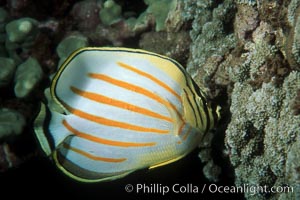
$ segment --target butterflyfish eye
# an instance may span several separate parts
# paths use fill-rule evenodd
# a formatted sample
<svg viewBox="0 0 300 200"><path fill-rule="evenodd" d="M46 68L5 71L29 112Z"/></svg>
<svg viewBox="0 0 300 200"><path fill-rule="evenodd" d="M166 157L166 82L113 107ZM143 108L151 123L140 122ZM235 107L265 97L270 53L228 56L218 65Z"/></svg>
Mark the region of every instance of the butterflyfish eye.
<svg viewBox="0 0 300 200"><path fill-rule="evenodd" d="M42 104L41 109L35 121L35 133L41 147L45 154L52 158L58 167L66 174L76 180L90 182L112 180L123 177L130 173L143 168L150 168L167 164L175 161L183 157L197 147L203 136L213 127L216 111L210 107L204 94L181 65L170 58L143 50L123 48L109 48L87 47L75 51L63 64L53 78L50 89L51 96L46 104Z"/></svg>

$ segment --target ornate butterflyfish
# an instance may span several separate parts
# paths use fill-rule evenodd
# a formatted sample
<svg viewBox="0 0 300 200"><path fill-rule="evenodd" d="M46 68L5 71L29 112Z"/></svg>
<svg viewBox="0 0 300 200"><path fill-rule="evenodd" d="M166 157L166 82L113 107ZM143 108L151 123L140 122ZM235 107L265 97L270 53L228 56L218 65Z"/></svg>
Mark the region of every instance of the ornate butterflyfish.
<svg viewBox="0 0 300 200"><path fill-rule="evenodd" d="M35 133L41 147L45 154L53 159L56 164L64 173L77 180L81 181L92 182L117 179L137 170L147 168L151 168L164 165L175 161L185 156L199 145L203 137L214 125L218 118L218 111L210 105L204 93L195 83L191 77L179 63L172 59L158 54L138 49L85 47L76 51L69 56L59 69L52 80L50 91L51 97L47 103L41 105L41 109L35 121Z"/></svg>

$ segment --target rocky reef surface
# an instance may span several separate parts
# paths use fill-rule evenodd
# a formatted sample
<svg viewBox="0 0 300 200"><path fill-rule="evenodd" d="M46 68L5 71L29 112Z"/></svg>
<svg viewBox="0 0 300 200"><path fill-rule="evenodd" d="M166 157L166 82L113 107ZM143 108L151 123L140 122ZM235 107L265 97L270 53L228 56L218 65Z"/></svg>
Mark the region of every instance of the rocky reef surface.
<svg viewBox="0 0 300 200"><path fill-rule="evenodd" d="M290 192L260 192L255 194L245 193L245 199L298 199L300 194L299 185L300 162L295 158L296 155L300 156L298 146L300 135L299 95L300 82L298 38L300 29L298 27L299 9L300 1L237 1L225 0L220 3L213 1L185 1L185 16L192 21L190 55L187 64L187 68L200 85L204 85L211 97L223 105L223 122L227 123L225 127L223 156L228 157L234 172L236 186L250 185L257 186L267 186L268 189L290 187ZM223 102L222 96L227 96L227 101Z"/></svg>
<svg viewBox="0 0 300 200"><path fill-rule="evenodd" d="M39 109L38 103L44 99L44 90L49 86L51 77L70 53L81 47L90 46L111 46L140 48L172 57L186 67L198 85L204 89L210 99L221 106L222 117L215 131L208 135L200 146L199 156L205 167L201 169L208 180L215 182L221 179L222 174L230 172L236 186L250 185L279 188L292 187L294 192L272 192L244 193L245 199L300 199L300 163L299 159L300 133L300 0L285 1L233 0L159 0L130 1L122 0L87 0L77 1L73 0L59 1L1 0L0 5L0 171L4 172L19 165L30 157L37 156L37 146L34 141L28 144L29 138L33 137L33 120Z"/></svg>

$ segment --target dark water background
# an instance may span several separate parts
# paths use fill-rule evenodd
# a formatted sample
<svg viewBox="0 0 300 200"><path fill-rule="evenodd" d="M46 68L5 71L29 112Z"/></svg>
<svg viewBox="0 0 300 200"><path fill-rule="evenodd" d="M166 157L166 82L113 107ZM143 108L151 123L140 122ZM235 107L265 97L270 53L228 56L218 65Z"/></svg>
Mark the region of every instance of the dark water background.
<svg viewBox="0 0 300 200"><path fill-rule="evenodd" d="M243 199L243 195L239 194L230 194L210 193L206 190L202 195L201 190L204 184L211 185L204 177L202 171L203 166L197 155L198 149L184 158L174 163L161 167L150 170L143 170L132 174L122 179L109 182L95 183L81 183L73 180L66 176L58 169L46 158L38 157L32 159L16 168L0 174L0 181L1 185L0 189L2 197L7 195L11 199L41 199L49 198L58 199L90 199L97 200L110 198L141 199L217 199ZM190 193L177 194L171 191L164 195L160 194L146 194L142 192L138 193L135 190L130 193L125 192L125 187L128 183L134 186L138 184L144 184L148 186L155 185L168 186L171 190L172 186L177 183L183 186L190 184L199 188L198 194ZM227 177L226 172L221 181L217 183L217 185L233 186L232 178Z"/></svg>

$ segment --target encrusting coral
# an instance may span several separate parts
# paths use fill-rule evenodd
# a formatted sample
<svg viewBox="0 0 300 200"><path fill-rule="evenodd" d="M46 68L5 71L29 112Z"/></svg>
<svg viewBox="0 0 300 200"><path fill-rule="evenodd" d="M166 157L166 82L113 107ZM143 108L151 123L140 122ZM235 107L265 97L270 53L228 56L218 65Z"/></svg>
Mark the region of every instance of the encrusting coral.
<svg viewBox="0 0 300 200"><path fill-rule="evenodd" d="M14 20L8 23L5 28L6 30L7 37L5 45L9 56L15 60L16 64L20 64L22 62L22 58L19 55L18 51L21 50L22 52L23 53L27 51L33 44L36 37L38 33L38 24L37 20L30 18L22 18L20 19Z"/></svg>
<svg viewBox="0 0 300 200"><path fill-rule="evenodd" d="M15 85L14 90L16 97L21 98L26 97L36 86L42 78L43 74L43 72L40 65L36 59L30 57L23 63L18 66L16 70L15 77Z"/></svg>
<svg viewBox="0 0 300 200"><path fill-rule="evenodd" d="M287 199L299 199L300 197L300 192L299 194L300 188L300 163L298 162L300 153L300 138L298 137L295 143L292 145L290 150L288 154L287 155L285 176L287 177L287 180L292 187L293 185L294 191L293 193L287 193L282 195Z"/></svg>
<svg viewBox="0 0 300 200"><path fill-rule="evenodd" d="M99 12L101 8L101 1L95 0L88 0L84 1L80 1L75 4L74 5L70 13L74 22L76 22L76 27L81 31L93 31L100 22L99 13Z"/></svg>
<svg viewBox="0 0 300 200"><path fill-rule="evenodd" d="M7 137L9 137L19 135L21 134L26 122L26 121L23 115L16 111L11 109L3 108L1 109L0 110L0 140L2 141Z"/></svg>
<svg viewBox="0 0 300 200"><path fill-rule="evenodd" d="M11 81L15 71L16 67L16 65L13 59L2 57L0 57L0 87L8 85Z"/></svg>
<svg viewBox="0 0 300 200"><path fill-rule="evenodd" d="M192 39L192 44L190 48L191 54L189 60L187 64L187 70L200 85L205 85L206 80L210 80L212 73L216 71L215 64L211 65L208 62L208 60L222 60L225 55L228 51L236 46L236 39L232 31L226 31L226 25L233 20L233 13L235 9L235 5L230 1L224 1L224 3L218 5L212 1L205 1L201 2L191 1L185 1L185 10L184 15L187 20L193 19L192 24L193 29L189 32ZM203 66L211 66L211 68L205 67Z"/></svg>
<svg viewBox="0 0 300 200"><path fill-rule="evenodd" d="M300 118L294 116L292 111L289 106L291 101L296 96L296 89L300 84L300 72L292 72L284 81L282 89L280 89L271 83L263 83L262 87L254 91L250 85L246 83L235 83L232 94L231 111L232 114L231 121L226 131L226 144L230 154L230 158L231 162L235 168L236 178L236 184L241 185L250 181L252 184L274 186L284 184L284 172L286 164L286 155L289 151L290 146L300 133L299 124ZM262 198L265 194L256 194Z"/></svg>
<svg viewBox="0 0 300 200"><path fill-rule="evenodd" d="M112 0L107 0L106 2L105 0L103 7L100 11L99 14L101 21L104 25L110 25L117 22L121 20L122 9L121 6L116 3Z"/></svg>
<svg viewBox="0 0 300 200"><path fill-rule="evenodd" d="M295 185L299 184L291 178L287 183L287 169L292 161L294 166L299 166L299 159L289 156L298 154L295 150L295 142L300 135L299 128L300 121L299 114L295 116L300 85L299 65L297 60L299 56L298 49L298 27L297 23L300 1L294 0L290 3L251 1L223 1L218 3L211 1L185 1L185 9L184 16L192 20L192 29L190 33L192 41L191 54L188 64L188 69L198 83L206 86L209 95L217 99L224 96L224 92L229 96L229 102L220 101L223 106L223 120L227 117L228 123L224 140L225 144L225 157L227 154L233 168L235 176L235 185L240 186L246 184L273 187L278 187L286 185L294 187L294 193L272 193L263 192L254 194L244 193L246 199L286 199L300 192ZM299 171L294 168L292 176L299 177ZM217 20L213 13L223 13L222 17ZM272 13L277 13L278 20L272 18ZM287 26L292 26L287 33L283 29ZM287 6L289 11L287 15L283 13ZM226 8L230 14L226 15Z"/></svg>
<svg viewBox="0 0 300 200"><path fill-rule="evenodd" d="M63 63L68 56L74 51L80 48L85 47L88 45L88 41L86 37L80 34L76 33L75 33L73 34L72 34L63 39L58 45L56 49L56 51L60 59L58 65L59 66Z"/></svg>
<svg viewBox="0 0 300 200"><path fill-rule="evenodd" d="M136 18L132 17L126 20L126 22L132 30L138 30L143 29L149 26L149 24L153 24L152 20L153 22L154 20L155 27L155 31L161 31L166 30L166 24L168 17L169 14L173 12L176 8L177 5L181 3L181 1L177 0L163 0L159 1L153 0L144 0L145 4L148 5L147 9Z"/></svg>

